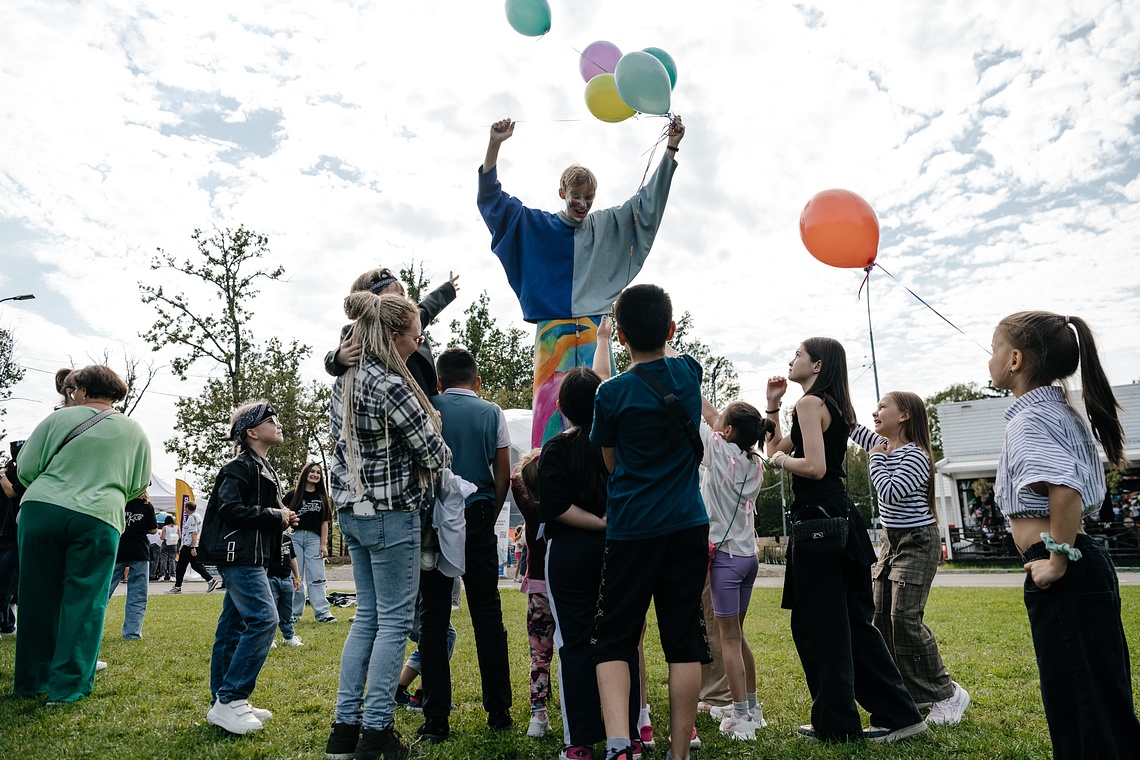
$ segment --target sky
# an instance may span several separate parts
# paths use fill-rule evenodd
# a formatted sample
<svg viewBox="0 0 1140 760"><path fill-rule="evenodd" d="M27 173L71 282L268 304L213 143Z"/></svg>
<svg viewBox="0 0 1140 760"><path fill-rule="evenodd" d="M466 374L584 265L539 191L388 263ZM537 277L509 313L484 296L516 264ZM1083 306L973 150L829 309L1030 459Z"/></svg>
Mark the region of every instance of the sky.
<svg viewBox="0 0 1140 760"><path fill-rule="evenodd" d="M520 121L498 160L503 188L533 207L558 210L557 177L573 161L590 167L600 180L595 208L623 203L662 154L651 150L666 122L655 115L603 124L585 106L578 50L605 39L627 52L655 46L671 54L679 71L670 106L687 127L662 228L638 282L659 284L671 293L676 314L692 312L695 335L736 364L745 401L762 404L767 377L784 373L799 341L819 334L845 344L856 412L868 420L877 395L870 342L872 328L879 388L929 395L957 382L984 382L992 329L1004 315L1028 308L1082 316L1093 326L1111 383L1140 380L1140 6L1136 0L949 2L694 3L671 0L577 3L550 0L552 30L539 39L512 30L501 2L438 0L434 2L10 2L0 7L0 296L34 293L36 300L0 303L0 325L16 334L15 356L27 370L0 426L21 439L53 408L55 369L126 354L154 362L160 373L134 415L155 445L156 472L169 481L181 473L161 443L174 435L176 398L195 395L217 368L201 362L182 383L140 337L157 316L139 298L139 282L177 288L210 309L209 295L193 281L148 266L159 247L179 259L193 255L192 231L245 227L269 236L270 266L285 266L284 280L265 284L252 308L255 337L297 339L314 350L302 366L306 378L327 380L320 363L345 319L340 303L353 279L368 268L420 262L434 285L458 272L461 291L432 333L445 344L448 324L486 290L496 320L531 331L489 245L490 237L474 205L490 123L505 116ZM860 299L861 270L831 268L808 255L799 237L799 214L809 199L829 187L856 191L876 209L882 235L876 269ZM953 324L914 299L906 285Z"/></svg>

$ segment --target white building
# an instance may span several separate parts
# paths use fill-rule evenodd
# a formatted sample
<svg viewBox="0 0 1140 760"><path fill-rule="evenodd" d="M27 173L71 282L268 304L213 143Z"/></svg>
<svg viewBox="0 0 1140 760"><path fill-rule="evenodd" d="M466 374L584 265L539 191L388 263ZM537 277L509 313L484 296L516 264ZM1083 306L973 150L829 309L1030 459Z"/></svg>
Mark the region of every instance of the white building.
<svg viewBox="0 0 1140 760"><path fill-rule="evenodd" d="M974 481L983 478L993 482L1004 440L1005 424L1004 412L1015 399L1008 397L939 404L938 411L945 457L937 463L936 502L945 539L950 528L974 524L968 513ZM1113 393L1121 407L1120 416L1125 435L1125 456L1138 465L1127 472L1121 487L1122 492L1140 491L1140 383L1112 387ZM1069 392L1070 402L1082 417L1086 419L1079 389ZM1106 461L1102 450L1101 461Z"/></svg>

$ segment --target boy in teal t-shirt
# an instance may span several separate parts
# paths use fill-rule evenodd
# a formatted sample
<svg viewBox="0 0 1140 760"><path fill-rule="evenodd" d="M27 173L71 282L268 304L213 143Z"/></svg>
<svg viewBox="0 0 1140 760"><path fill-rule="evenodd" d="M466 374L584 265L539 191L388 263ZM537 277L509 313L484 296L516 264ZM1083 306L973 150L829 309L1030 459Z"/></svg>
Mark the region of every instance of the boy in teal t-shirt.
<svg viewBox="0 0 1140 760"><path fill-rule="evenodd" d="M677 760L688 758L701 678L701 664L711 662L701 603L708 558L708 519L699 491L698 465L701 459L678 420L667 411L664 397L643 378L629 370L598 387L590 441L599 446L611 475L608 487L606 549L593 639L599 688L607 733L607 760L632 758L633 751L628 733L629 657L636 651L643 622L651 599L656 607L663 652L669 665L669 691L671 707L670 757ZM691 356L675 356L665 344L675 333L670 297L656 285L636 285L622 292L614 306L618 340L629 349L633 366L678 399L686 417L699 425L701 367Z"/></svg>

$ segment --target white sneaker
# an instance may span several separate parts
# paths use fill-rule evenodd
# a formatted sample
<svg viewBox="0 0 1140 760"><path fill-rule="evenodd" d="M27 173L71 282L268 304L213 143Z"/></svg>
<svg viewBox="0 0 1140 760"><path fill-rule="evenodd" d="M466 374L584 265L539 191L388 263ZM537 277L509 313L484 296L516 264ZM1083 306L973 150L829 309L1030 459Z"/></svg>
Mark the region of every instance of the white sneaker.
<svg viewBox="0 0 1140 760"><path fill-rule="evenodd" d="M303 643L299 636L295 635L292 637L283 639L282 643L284 646L299 647L303 646Z"/></svg>
<svg viewBox="0 0 1140 760"><path fill-rule="evenodd" d="M710 705L708 712L711 718L718 721L722 721L726 718L732 717L733 713L732 704L724 706Z"/></svg>
<svg viewBox="0 0 1140 760"><path fill-rule="evenodd" d="M751 720L757 724L759 728L764 728L768 725L763 715L763 702L759 702L749 711L751 718Z"/></svg>
<svg viewBox="0 0 1140 760"><path fill-rule="evenodd" d="M220 727L233 734L240 735L259 730L263 728L263 723L255 717L247 700L241 699L225 704L218 699L210 709L207 715L207 722Z"/></svg>
<svg viewBox="0 0 1140 760"><path fill-rule="evenodd" d="M273 713L269 710L256 707L250 704L250 711L255 718L263 723L273 718Z"/></svg>
<svg viewBox="0 0 1140 760"><path fill-rule="evenodd" d="M956 682L953 682L954 692L949 698L934 703L926 720L929 724L938 725L952 725L960 722L970 702L970 694Z"/></svg>
<svg viewBox="0 0 1140 760"><path fill-rule="evenodd" d="M738 718L735 715L722 719L719 727L722 734L736 740L754 740L756 730L761 726L747 716L743 718Z"/></svg>
<svg viewBox="0 0 1140 760"><path fill-rule="evenodd" d="M97 660L95 669L97 673L98 672L107 669L108 663L104 661Z"/></svg>
<svg viewBox="0 0 1140 760"><path fill-rule="evenodd" d="M273 642L271 642L271 646L270 649L274 649L277 648L277 643L275 638Z"/></svg>
<svg viewBox="0 0 1140 760"><path fill-rule="evenodd" d="M549 723L547 718L534 716L530 721L526 736L536 738L545 736L549 731Z"/></svg>

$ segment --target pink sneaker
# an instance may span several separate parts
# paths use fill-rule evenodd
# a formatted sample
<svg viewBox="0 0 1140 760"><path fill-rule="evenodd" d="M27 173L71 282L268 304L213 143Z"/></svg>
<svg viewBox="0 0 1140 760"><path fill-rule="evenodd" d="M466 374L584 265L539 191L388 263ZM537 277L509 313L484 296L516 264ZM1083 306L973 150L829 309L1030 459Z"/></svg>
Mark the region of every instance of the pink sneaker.
<svg viewBox="0 0 1140 760"><path fill-rule="evenodd" d="M644 751L643 743L638 739L633 739L631 742L631 754L632 760L640 760Z"/></svg>
<svg viewBox="0 0 1140 760"><path fill-rule="evenodd" d="M651 750L656 746L653 738L653 729L651 724L646 724L639 729L640 739L644 749Z"/></svg>
<svg viewBox="0 0 1140 760"><path fill-rule="evenodd" d="M592 747L586 746L568 746L561 749L559 756L560 760L593 760L593 751Z"/></svg>
<svg viewBox="0 0 1140 760"><path fill-rule="evenodd" d="M694 727L691 734L690 747L692 749L698 749L701 747L702 743L699 737L698 737L696 728Z"/></svg>

